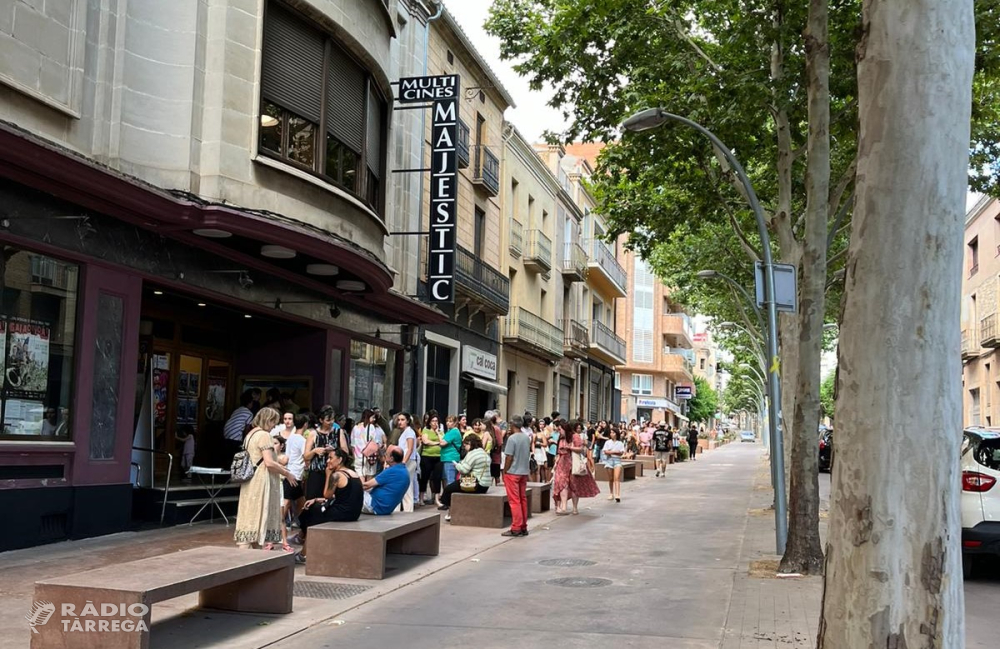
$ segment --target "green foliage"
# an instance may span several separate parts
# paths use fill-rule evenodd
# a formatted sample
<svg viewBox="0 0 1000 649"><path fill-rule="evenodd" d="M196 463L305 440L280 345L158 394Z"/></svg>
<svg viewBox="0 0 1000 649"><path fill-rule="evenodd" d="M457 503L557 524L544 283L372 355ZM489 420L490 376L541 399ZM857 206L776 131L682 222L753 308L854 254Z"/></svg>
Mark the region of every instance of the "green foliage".
<svg viewBox="0 0 1000 649"><path fill-rule="evenodd" d="M681 462L686 461L689 457L690 453L689 448L686 441L682 441L680 445L675 449L676 453L676 461Z"/></svg>
<svg viewBox="0 0 1000 649"><path fill-rule="evenodd" d="M696 395L688 401L688 416L692 422L708 422L712 421L717 410L718 398L715 391L707 380L699 376L694 376L695 391Z"/></svg>
<svg viewBox="0 0 1000 649"><path fill-rule="evenodd" d="M822 381L820 389L820 398L822 415L834 420L835 394L835 390L836 372L830 372Z"/></svg>

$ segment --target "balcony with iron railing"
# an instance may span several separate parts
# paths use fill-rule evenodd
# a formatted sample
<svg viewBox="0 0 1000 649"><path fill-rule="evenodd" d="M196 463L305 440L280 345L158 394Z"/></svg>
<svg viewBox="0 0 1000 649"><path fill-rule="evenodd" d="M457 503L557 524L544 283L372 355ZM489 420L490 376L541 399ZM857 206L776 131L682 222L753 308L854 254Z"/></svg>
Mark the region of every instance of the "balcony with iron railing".
<svg viewBox="0 0 1000 649"><path fill-rule="evenodd" d="M627 289L627 275L625 269L618 263L613 252L607 244L597 238L589 239L588 246L590 253L588 267L591 272L588 273L588 282L614 297L625 297Z"/></svg>
<svg viewBox="0 0 1000 649"><path fill-rule="evenodd" d="M563 331L536 315L520 307L512 307L509 315L503 319L503 340L504 344L524 350L550 360L557 360L563 356Z"/></svg>
<svg viewBox="0 0 1000 649"><path fill-rule="evenodd" d="M998 338L997 321L997 314L993 313L983 317L980 322L980 346L987 348L995 348L1000 347L1000 338Z"/></svg>
<svg viewBox="0 0 1000 649"><path fill-rule="evenodd" d="M530 229L525 234L525 248L523 260L526 269L533 270L540 272L548 272L552 266L552 249L551 241L541 230L535 229Z"/></svg>
<svg viewBox="0 0 1000 649"><path fill-rule="evenodd" d="M467 168L470 163L470 128L459 118L457 131L458 135L456 146L457 152L457 160L459 168Z"/></svg>
<svg viewBox="0 0 1000 649"><path fill-rule="evenodd" d="M602 360L612 365L624 365L626 358L626 345L624 340L616 335L614 331L602 322L594 320L590 324L590 352Z"/></svg>
<svg viewBox="0 0 1000 649"><path fill-rule="evenodd" d="M675 347L687 348L689 349L693 347L693 334L691 329L690 318L685 313L670 313L663 316L663 334L670 346Z"/></svg>
<svg viewBox="0 0 1000 649"><path fill-rule="evenodd" d="M484 187L491 196L499 196L499 177L500 171L499 160L486 145L475 145L475 153L473 183Z"/></svg>
<svg viewBox="0 0 1000 649"><path fill-rule="evenodd" d="M975 348L972 343L972 338L969 330L961 330L961 357L963 361L972 359L978 357L978 348Z"/></svg>
<svg viewBox="0 0 1000 649"><path fill-rule="evenodd" d="M519 221L512 219L511 221L509 247L509 252L515 259L520 258L523 251L523 226Z"/></svg>
<svg viewBox="0 0 1000 649"><path fill-rule="evenodd" d="M470 251L457 245L455 261L455 270L456 286L458 290L473 301L500 315L506 315L509 310L510 288L509 279L501 273L484 262Z"/></svg>
<svg viewBox="0 0 1000 649"><path fill-rule="evenodd" d="M564 338L563 351L565 356L576 358L585 358L590 345L590 338L588 330L585 324L576 320L570 319L563 319L563 326Z"/></svg>
<svg viewBox="0 0 1000 649"><path fill-rule="evenodd" d="M588 255L586 251L579 243L573 242L566 242L563 247L562 270L564 280L569 282L582 281L586 280L588 273Z"/></svg>

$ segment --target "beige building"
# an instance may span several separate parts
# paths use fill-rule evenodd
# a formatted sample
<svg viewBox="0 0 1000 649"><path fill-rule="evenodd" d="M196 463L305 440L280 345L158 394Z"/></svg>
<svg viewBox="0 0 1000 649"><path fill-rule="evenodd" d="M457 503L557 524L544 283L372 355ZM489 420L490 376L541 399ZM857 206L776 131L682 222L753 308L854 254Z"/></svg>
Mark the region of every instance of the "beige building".
<svg viewBox="0 0 1000 649"><path fill-rule="evenodd" d="M963 425L968 426L997 426L1000 422L1000 357L997 353L1000 343L998 328L1000 264L1000 203L996 198L983 197L967 214L965 228L965 264L963 270L961 320L961 355L963 362Z"/></svg>
<svg viewBox="0 0 1000 649"><path fill-rule="evenodd" d="M509 315L501 321L503 346L501 372L506 378L507 398L505 411L508 416L528 412L546 417L555 407L558 376L552 369L563 357L563 328L557 312L561 310L562 295L555 281L561 276L559 251L555 248L560 187L556 178L531 146L511 124L503 158L503 199L507 228L508 275L511 289L511 306Z"/></svg>

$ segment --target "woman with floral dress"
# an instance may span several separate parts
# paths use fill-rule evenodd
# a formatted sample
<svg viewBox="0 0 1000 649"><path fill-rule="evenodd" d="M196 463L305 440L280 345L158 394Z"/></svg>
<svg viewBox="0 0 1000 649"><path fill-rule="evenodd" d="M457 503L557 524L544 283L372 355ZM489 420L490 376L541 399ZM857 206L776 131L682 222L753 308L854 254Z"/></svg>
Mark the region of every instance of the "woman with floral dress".
<svg viewBox="0 0 1000 649"><path fill-rule="evenodd" d="M252 479L241 484L234 537L238 547L244 549L256 545L270 551L275 543L282 543L281 505L283 496L281 481L282 476L293 486L297 484L296 476L278 462L270 432L279 423L280 415L276 410L264 406L253 419L253 428L244 442L251 464L256 467Z"/></svg>
<svg viewBox="0 0 1000 649"><path fill-rule="evenodd" d="M567 505L571 498L573 505L572 515L578 514L578 499L594 497L600 493L593 475L588 471L582 475L574 475L572 469L574 453L578 454L582 461L586 462L586 447L581 434L582 426L581 422L571 422L567 421L562 424L561 436L558 442L553 489L557 515L567 515Z"/></svg>

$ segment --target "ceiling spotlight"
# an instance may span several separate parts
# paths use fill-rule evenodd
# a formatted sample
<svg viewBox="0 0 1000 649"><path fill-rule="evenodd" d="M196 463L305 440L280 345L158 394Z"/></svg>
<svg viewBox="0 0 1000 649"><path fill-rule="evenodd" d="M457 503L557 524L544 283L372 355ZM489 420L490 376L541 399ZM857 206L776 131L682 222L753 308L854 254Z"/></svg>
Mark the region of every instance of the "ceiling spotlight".
<svg viewBox="0 0 1000 649"><path fill-rule="evenodd" d="M329 313L332 318L337 318L341 315L341 311L338 305L334 304L329 304Z"/></svg>
<svg viewBox="0 0 1000 649"><path fill-rule="evenodd" d="M206 303L202 302L200 302L196 304L198 305L196 306L201 307L205 307L207 306Z"/></svg>
<svg viewBox="0 0 1000 649"><path fill-rule="evenodd" d="M232 237L232 233L228 231L214 228L200 228L192 230L193 233L201 237L221 239Z"/></svg>
<svg viewBox="0 0 1000 649"><path fill-rule="evenodd" d="M161 296L164 294L162 290L155 290L153 291L154 295Z"/></svg>
<svg viewBox="0 0 1000 649"><path fill-rule="evenodd" d="M265 257L276 259L291 259L296 257L296 251L282 246L274 245L265 245L261 247L261 255Z"/></svg>
<svg viewBox="0 0 1000 649"><path fill-rule="evenodd" d="M354 280L340 280L336 282L336 288L343 291L352 292L363 292L366 288L365 282Z"/></svg>
<svg viewBox="0 0 1000 649"><path fill-rule="evenodd" d="M247 319L251 319L252 317L252 315L248 314L244 314L244 318Z"/></svg>
<svg viewBox="0 0 1000 649"><path fill-rule="evenodd" d="M254 283L248 272L244 271L240 271L239 276L239 282L240 286L244 289L248 289L252 287Z"/></svg>

